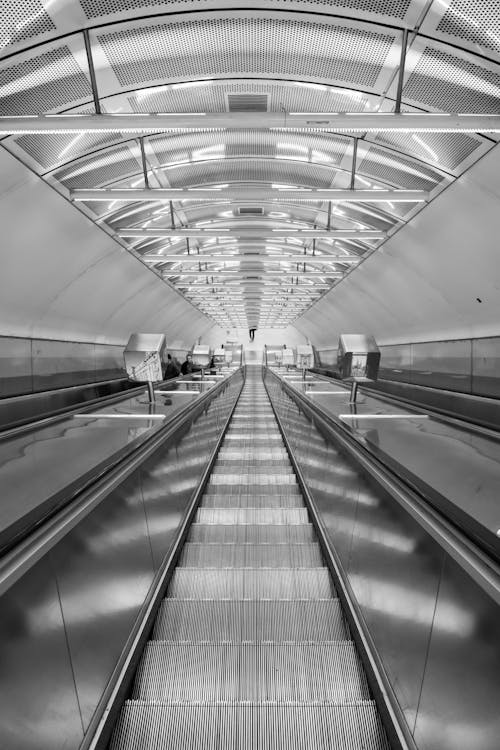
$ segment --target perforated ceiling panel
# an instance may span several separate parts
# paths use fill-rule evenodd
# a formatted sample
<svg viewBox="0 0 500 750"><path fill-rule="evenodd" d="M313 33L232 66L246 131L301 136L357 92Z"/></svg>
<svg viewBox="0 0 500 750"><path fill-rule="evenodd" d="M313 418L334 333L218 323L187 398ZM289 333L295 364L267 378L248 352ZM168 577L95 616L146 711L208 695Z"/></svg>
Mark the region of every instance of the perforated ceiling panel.
<svg viewBox="0 0 500 750"><path fill-rule="evenodd" d="M406 152L426 162L447 170L456 170L462 162L470 156L481 144L479 140L465 134L455 133L451 134L441 133L400 134L396 133L380 133L375 140L394 148L401 152Z"/></svg>
<svg viewBox="0 0 500 750"><path fill-rule="evenodd" d="M232 160L222 159L218 161L203 162L175 167L165 170L172 187L207 185L226 183L245 183L249 182L264 183L272 183L323 188L329 187L332 179L332 171L324 167L305 163L300 165L293 162L282 162L275 160Z"/></svg>
<svg viewBox="0 0 500 750"><path fill-rule="evenodd" d="M65 107L72 103L91 97L91 88L88 80L67 46L62 46L12 65L7 65L0 70L0 109L4 115L40 114Z"/></svg>
<svg viewBox="0 0 500 750"><path fill-rule="evenodd" d="M358 172L399 188L428 190L432 190L442 178L438 173L422 165L398 156L392 156L382 149L372 146L366 155L358 166Z"/></svg>
<svg viewBox="0 0 500 750"><path fill-rule="evenodd" d="M140 112L221 112L225 110L227 90L237 94L264 95L268 97L268 111L280 112L284 109L288 111L328 112L358 112L369 108L370 98L358 91L343 90L312 83L293 82L289 83L230 79L223 82L215 81L204 81L145 89L134 96L128 98L133 111Z"/></svg>
<svg viewBox="0 0 500 750"><path fill-rule="evenodd" d="M55 173L55 177L63 183L67 188L88 187L98 187L109 184L116 180L121 179L124 175L137 173L140 168L139 163L126 144L105 150L101 153L91 157L81 159Z"/></svg>
<svg viewBox="0 0 500 750"><path fill-rule="evenodd" d="M27 40L42 33L49 32L57 28L39 0L3 0L0 4L0 49L23 40Z"/></svg>
<svg viewBox="0 0 500 750"><path fill-rule="evenodd" d="M491 49L500 54L500 4L499 0L456 0L451 0L450 4L437 27L437 30L470 43Z"/></svg>
<svg viewBox="0 0 500 750"><path fill-rule="evenodd" d="M381 33L353 27L277 19L273 16L252 18L234 15L230 17L198 19L192 21L128 28L99 35L99 40L121 85L128 87L148 81L181 78L219 77L234 73L285 77L296 76L302 78L306 70L319 79L354 83L364 88L375 86L395 38L394 33Z"/></svg>
<svg viewBox="0 0 500 750"><path fill-rule="evenodd" d="M90 134L76 135L72 134L27 135L16 138L16 144L21 148L46 171L60 164L64 164L88 152L94 151L104 146L122 139L119 134Z"/></svg>
<svg viewBox="0 0 500 750"><path fill-rule="evenodd" d="M408 79L403 91L403 98L425 104L428 107L443 111L466 113L498 113L500 94L500 75L492 70L477 65L469 61L427 46L416 67Z"/></svg>
<svg viewBox="0 0 500 750"><path fill-rule="evenodd" d="M344 156L350 144L350 139L342 136L298 133L254 131L228 131L222 132L214 131L154 136L147 140L152 146L161 165L192 161L203 161L221 157L248 156L262 156L293 159L327 164L339 164Z"/></svg>
<svg viewBox="0 0 500 750"><path fill-rule="evenodd" d="M327 10L338 11L344 10L365 13L369 13L403 19L406 14L413 0L292 0L273 0L273 4L278 8L287 9L302 6L309 11L323 11ZM205 7L218 5L210 0L165 0L161 2L157 0L80 0L81 5L88 18L99 18L107 15L129 11L138 11L142 8L157 8L168 9L186 6ZM248 2L241 2L242 6L248 6Z"/></svg>

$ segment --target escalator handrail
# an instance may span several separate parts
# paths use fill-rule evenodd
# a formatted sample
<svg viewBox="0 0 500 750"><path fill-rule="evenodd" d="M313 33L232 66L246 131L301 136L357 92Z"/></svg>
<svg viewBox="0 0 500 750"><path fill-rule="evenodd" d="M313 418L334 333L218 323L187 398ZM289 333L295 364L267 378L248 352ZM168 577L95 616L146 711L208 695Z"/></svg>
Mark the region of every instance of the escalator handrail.
<svg viewBox="0 0 500 750"><path fill-rule="evenodd" d="M120 458L92 481L71 497L65 505L43 519L35 529L30 531L11 548L0 560L0 596L7 590L60 540L96 507L122 482L162 444L168 440L191 417L192 413L213 400L243 370L244 377L244 368L239 368L227 378L217 383L208 391L190 404L185 406L140 445L131 448L130 452Z"/></svg>

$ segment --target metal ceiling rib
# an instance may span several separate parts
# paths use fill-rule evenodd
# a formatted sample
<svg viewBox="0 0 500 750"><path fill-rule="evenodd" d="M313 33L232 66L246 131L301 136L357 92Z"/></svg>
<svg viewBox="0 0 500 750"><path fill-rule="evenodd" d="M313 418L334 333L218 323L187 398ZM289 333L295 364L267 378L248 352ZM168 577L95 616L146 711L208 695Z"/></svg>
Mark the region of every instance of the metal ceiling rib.
<svg viewBox="0 0 500 750"><path fill-rule="evenodd" d="M0 111L6 116L92 110L92 79L81 29L94 24L89 36L102 112L114 113L263 111L274 112L389 112L394 109L402 27L410 28L402 95L402 111L497 114L500 110L500 7L497 0L321 0L255 0L249 12L247 0L35 0L4 0L0 7L0 50L9 57L0 63ZM495 138L468 133L358 133L355 176L352 175L353 137L333 133L220 129L162 133L144 138L146 166L153 189L216 185L247 186L279 184L328 189L399 188L437 192L490 148ZM144 186L143 165L137 138L116 133L17 135L2 143L59 189ZM254 226L308 226L394 230L421 209L415 204L347 203L329 212L327 203L267 203L264 199L257 201L262 217L244 218ZM170 227L170 209L161 204L139 205L90 203L83 211L109 230L134 226ZM173 203L176 225L229 228L241 225L241 201ZM239 283L261 289L260 274L277 273L280 266L241 258ZM178 252L178 240L132 240L128 246L141 253ZM350 239L335 242L335 251L363 255L375 248L378 242ZM310 266L301 282L321 294L323 276L309 276ZM249 241L235 239L230 251L244 253ZM209 240L192 240L203 252L214 249ZM317 249L334 247L328 240L317 240ZM251 246L251 252L265 252L264 242ZM220 268L236 268L232 261L221 261ZM285 252L288 239L273 244ZM312 253L311 242L299 246ZM197 283L195 293L208 285ZM224 240L214 240L223 251Z"/></svg>

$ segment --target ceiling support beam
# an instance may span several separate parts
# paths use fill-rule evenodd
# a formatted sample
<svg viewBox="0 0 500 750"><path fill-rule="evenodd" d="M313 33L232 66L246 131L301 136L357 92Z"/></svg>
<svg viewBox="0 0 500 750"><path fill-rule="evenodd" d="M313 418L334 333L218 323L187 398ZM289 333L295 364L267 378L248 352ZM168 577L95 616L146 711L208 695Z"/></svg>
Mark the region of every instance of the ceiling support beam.
<svg viewBox="0 0 500 750"><path fill-rule="evenodd" d="M117 236L123 238L137 237L142 238L181 238L202 239L213 238L222 239L227 238L250 239L259 239L298 238L309 239L313 238L336 239L383 240L387 238L387 233L375 230L343 230L283 228L277 229L263 227L259 228L244 227L240 229L232 228L228 230L222 229L177 229L173 230L160 228L156 229L139 228L121 229L116 232Z"/></svg>
<svg viewBox="0 0 500 750"><path fill-rule="evenodd" d="M96 76L91 43L88 29L83 29L83 34L85 49L90 80L96 116L102 117Z"/></svg>
<svg viewBox="0 0 500 750"><path fill-rule="evenodd" d="M257 286L262 290L266 290L272 288L278 288L282 290L294 289L299 290L316 291L321 289L326 290L332 288L331 284L325 282L318 283L314 282L308 283L297 283L285 279L281 282L277 281L268 281L266 276L266 279L245 279L237 282L228 280L224 281L217 281L213 283L203 283L195 284L192 282L180 282L175 286L178 290L187 289L191 292L198 289L217 290L221 288L225 291L244 290L246 287ZM204 273L200 276L205 277L209 275Z"/></svg>
<svg viewBox="0 0 500 750"><path fill-rule="evenodd" d="M245 279L248 275L254 279L261 276L259 283L263 283L267 278L286 278L291 277L295 278L324 277L340 278L344 275L342 272L322 271L278 271L266 271L257 268L255 269L216 271L189 271L169 269L163 271L163 277L179 276L184 277L203 278L228 277Z"/></svg>
<svg viewBox="0 0 500 750"><path fill-rule="evenodd" d="M184 263L200 262L221 263L230 262L275 263L280 262L322 265L322 264L343 263L357 263L363 259L363 256L351 255L306 255L302 254L284 255L270 255L254 253L252 254L238 254L232 255L200 253L199 255L189 255L185 254L179 255L166 255L145 253L141 256L141 260L152 263L179 262Z"/></svg>
<svg viewBox="0 0 500 750"><path fill-rule="evenodd" d="M408 40L408 29L404 28L402 33L401 48L400 61L398 73L397 91L395 105L395 113L400 115L404 80L406 59Z"/></svg>
<svg viewBox="0 0 500 750"><path fill-rule="evenodd" d="M295 130L301 129L350 133L357 132L500 132L500 115L489 114L424 113L319 113L279 112L226 112L220 113L106 114L94 115L74 114L19 116L0 116L0 135L17 134L68 133L95 132L152 133L160 131L216 128L266 130L272 128Z"/></svg>
<svg viewBox="0 0 500 750"><path fill-rule="evenodd" d="M425 202L430 198L428 192L421 190L375 189L297 189L248 186L244 187L239 185L227 188L193 188L119 189L74 189L70 191L70 199L76 202L87 201L166 202L173 200L180 201L236 201L240 202L257 201L302 201L319 202L330 201L334 203L345 202Z"/></svg>

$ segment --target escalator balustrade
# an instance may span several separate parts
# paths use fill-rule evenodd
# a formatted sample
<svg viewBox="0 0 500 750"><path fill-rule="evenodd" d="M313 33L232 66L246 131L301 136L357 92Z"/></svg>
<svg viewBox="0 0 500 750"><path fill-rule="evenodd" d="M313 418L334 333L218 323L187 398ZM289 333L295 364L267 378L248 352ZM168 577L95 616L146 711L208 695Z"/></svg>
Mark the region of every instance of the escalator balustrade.
<svg viewBox="0 0 500 750"><path fill-rule="evenodd" d="M364 673L299 488L258 369L249 367L246 382L223 442L199 508L141 660L130 699L124 705L111 742L111 750L158 750L166 748L234 748L240 750L282 748L333 748L357 750L388 750L388 743Z"/></svg>

